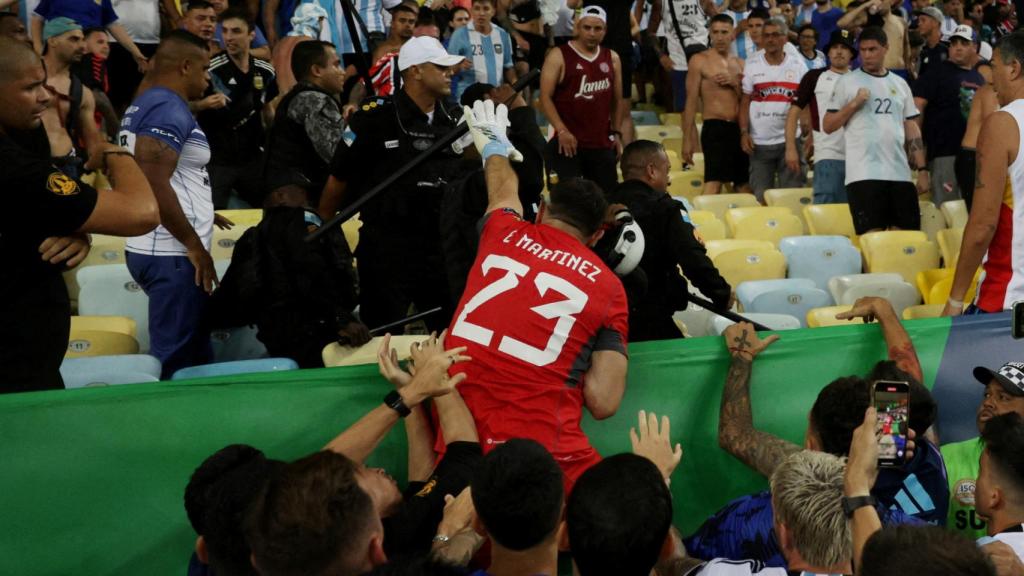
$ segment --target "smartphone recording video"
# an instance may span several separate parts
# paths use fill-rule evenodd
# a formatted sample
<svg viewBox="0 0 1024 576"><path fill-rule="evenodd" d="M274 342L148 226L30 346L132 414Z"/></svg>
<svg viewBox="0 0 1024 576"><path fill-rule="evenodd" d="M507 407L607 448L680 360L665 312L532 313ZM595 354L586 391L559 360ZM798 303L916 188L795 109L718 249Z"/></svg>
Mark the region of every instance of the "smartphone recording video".
<svg viewBox="0 0 1024 576"><path fill-rule="evenodd" d="M879 381L874 384L872 398L872 403L877 412L876 438L878 439L879 449L878 464L883 467L896 467L902 465L906 451L907 435L909 419L909 386L908 382L884 381Z"/></svg>

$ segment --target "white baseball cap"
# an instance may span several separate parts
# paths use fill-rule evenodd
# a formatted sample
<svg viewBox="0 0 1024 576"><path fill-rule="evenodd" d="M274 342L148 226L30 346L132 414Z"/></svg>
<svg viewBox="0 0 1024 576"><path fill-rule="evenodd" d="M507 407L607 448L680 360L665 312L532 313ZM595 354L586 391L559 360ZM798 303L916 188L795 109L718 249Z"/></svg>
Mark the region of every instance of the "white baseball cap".
<svg viewBox="0 0 1024 576"><path fill-rule="evenodd" d="M578 13L577 20L581 20L587 17L592 17L597 18L607 25L607 14L605 10L599 6L593 5L584 8Z"/></svg>
<svg viewBox="0 0 1024 576"><path fill-rule="evenodd" d="M419 36L406 41L400 50L398 58L400 72L413 66L430 63L440 66L449 67L464 61L463 56L449 54L438 40L429 36Z"/></svg>
<svg viewBox="0 0 1024 576"><path fill-rule="evenodd" d="M966 40L970 42L975 42L975 37L974 30L971 26L965 25L958 25L950 36L950 38L957 37Z"/></svg>

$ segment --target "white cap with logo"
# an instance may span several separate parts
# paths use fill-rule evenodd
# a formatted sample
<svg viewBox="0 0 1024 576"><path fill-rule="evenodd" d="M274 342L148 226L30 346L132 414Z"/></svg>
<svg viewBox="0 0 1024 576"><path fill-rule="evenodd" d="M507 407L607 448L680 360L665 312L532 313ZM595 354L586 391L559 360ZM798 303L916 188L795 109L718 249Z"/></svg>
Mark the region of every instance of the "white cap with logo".
<svg viewBox="0 0 1024 576"><path fill-rule="evenodd" d="M405 43L400 50L398 58L399 70L404 71L413 66L429 63L445 67L449 67L462 62L465 58L461 56L449 54L438 40L429 36L421 36L412 38Z"/></svg>
<svg viewBox="0 0 1024 576"><path fill-rule="evenodd" d="M975 42L975 35L974 30L971 26L967 25L958 25L955 29L950 36L950 38L960 38L971 42Z"/></svg>
<svg viewBox="0 0 1024 576"><path fill-rule="evenodd" d="M605 10L599 6L588 6L579 11L577 18L577 21L587 17L593 17L598 19L607 25L607 14Z"/></svg>

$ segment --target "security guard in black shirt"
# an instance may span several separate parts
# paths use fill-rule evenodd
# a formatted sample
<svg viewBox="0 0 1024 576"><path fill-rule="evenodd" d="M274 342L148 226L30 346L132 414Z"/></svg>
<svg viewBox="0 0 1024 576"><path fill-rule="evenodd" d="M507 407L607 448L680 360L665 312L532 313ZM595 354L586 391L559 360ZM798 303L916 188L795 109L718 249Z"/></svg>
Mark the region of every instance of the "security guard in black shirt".
<svg viewBox="0 0 1024 576"><path fill-rule="evenodd" d="M447 184L477 164L462 162L462 151L472 143L469 134L442 150L363 206L360 215L362 223L356 257L360 282L360 317L367 326L374 327L399 320L407 315L410 304L415 304L418 312L440 307L445 312L427 317L427 326L438 331L448 326L452 310L443 263L439 227L440 204ZM437 40L429 37L417 37L406 42L399 53L398 62L404 85L391 98L369 98L352 117L350 127L357 136L351 146L338 145L331 166L331 174L319 205L319 213L326 220L347 202L358 198L451 131L461 118L461 110L445 102L451 91L451 66L462 62L462 57L449 55Z"/></svg>
<svg viewBox="0 0 1024 576"><path fill-rule="evenodd" d="M646 297L630 302L630 342L677 338L682 336L672 318L673 313L687 307L687 281L679 273L679 268L694 285L720 309L731 307L732 289L714 266L693 226L680 215L682 204L667 194L669 161L662 144L640 139L627 146L622 155L621 168L624 181L609 194L609 202L626 205L645 234L645 250L639 265L646 274L648 283Z"/></svg>

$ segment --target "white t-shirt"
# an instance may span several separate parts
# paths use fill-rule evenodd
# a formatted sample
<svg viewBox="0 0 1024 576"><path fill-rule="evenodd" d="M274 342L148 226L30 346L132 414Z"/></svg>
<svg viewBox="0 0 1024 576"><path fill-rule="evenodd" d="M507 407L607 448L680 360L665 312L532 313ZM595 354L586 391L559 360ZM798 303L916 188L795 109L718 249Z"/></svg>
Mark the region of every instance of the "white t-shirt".
<svg viewBox="0 0 1024 576"><path fill-rule="evenodd" d="M845 126L846 184L867 180L877 180L911 182L911 174L904 146L905 142L904 121L918 116L911 91L905 80L888 70L885 76L874 76L859 69L842 76L836 83L832 99L828 106L828 111L838 111L855 98L859 89L866 88L870 91L870 96L863 106L853 114Z"/></svg>
<svg viewBox="0 0 1024 576"><path fill-rule="evenodd" d="M553 27L553 35L556 37L572 37L574 34L574 19L575 11L567 6L566 0L561 0L561 5L557 13L557 19Z"/></svg>
<svg viewBox="0 0 1024 576"><path fill-rule="evenodd" d="M844 128L840 129L830 134L820 131L814 131L813 136L815 161L822 160L845 160ZM819 126L823 126L825 115L831 101L835 86L838 81L844 74L840 74L828 69L820 75L814 90L819 118Z"/></svg>
<svg viewBox="0 0 1024 576"><path fill-rule="evenodd" d="M784 52L784 59L779 65L773 66L768 63L762 50L746 61L742 83L743 93L750 96L750 133L755 145L773 145L785 143L785 131L786 117L792 100L807 69L803 59Z"/></svg>
<svg viewBox="0 0 1024 576"><path fill-rule="evenodd" d="M683 47L674 33L668 33L666 23L663 19L659 27L658 36L667 38L667 52L671 59L673 64L673 71L688 71L688 64Z"/></svg>
<svg viewBox="0 0 1024 576"><path fill-rule="evenodd" d="M788 576L787 569L774 567L765 567L762 562L754 560L744 560L738 561L723 559L714 559L680 576ZM808 572L801 572L801 576L816 576Z"/></svg>
<svg viewBox="0 0 1024 576"><path fill-rule="evenodd" d="M682 34L686 46L698 45L709 46L709 34L707 26L707 17L699 0L666 0L663 4L663 22L669 38ZM678 35L676 29L676 24L678 24Z"/></svg>
<svg viewBox="0 0 1024 576"><path fill-rule="evenodd" d="M160 40L160 20L158 2L151 0L112 0L112 5L118 17L118 22L124 26L129 35L136 44L158 44Z"/></svg>
<svg viewBox="0 0 1024 576"><path fill-rule="evenodd" d="M976 542L979 547L992 543L996 541L1002 542L1010 546L1021 560L1024 561L1024 532L1003 532L990 537L988 536L979 538Z"/></svg>

